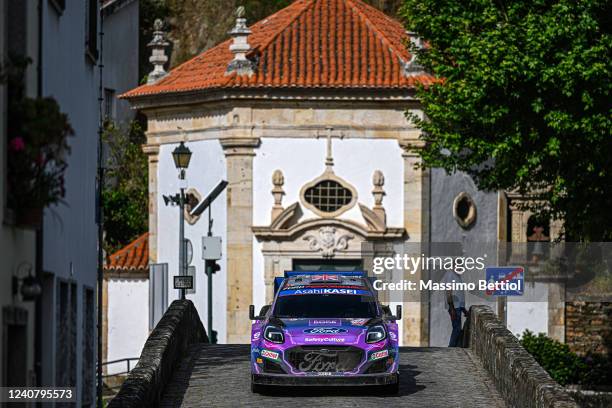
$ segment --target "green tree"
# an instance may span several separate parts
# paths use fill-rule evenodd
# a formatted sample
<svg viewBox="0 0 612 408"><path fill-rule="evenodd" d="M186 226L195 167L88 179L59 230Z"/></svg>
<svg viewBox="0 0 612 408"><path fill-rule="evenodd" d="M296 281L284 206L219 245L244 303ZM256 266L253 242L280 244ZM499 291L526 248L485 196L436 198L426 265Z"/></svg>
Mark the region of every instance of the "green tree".
<svg viewBox="0 0 612 408"><path fill-rule="evenodd" d="M401 13L409 30L417 32L429 45L418 53L419 64L441 80L427 89L417 91L427 120L421 120L411 115L423 132L427 146L420 152L426 166L443 168L450 172L461 170L470 174L482 190L515 190L538 199L530 208L544 217L564 220L566 239L592 241L612 239L612 140L610 92L611 88L611 2L603 0L481 0L473 1L451 0L405 0Z"/></svg>
<svg viewBox="0 0 612 408"><path fill-rule="evenodd" d="M124 246L140 235L148 230L148 164L146 155L141 151L141 146L145 143L146 139L143 129L138 121L134 121L124 128L111 122L107 124L103 136L106 149L106 163L105 183L102 195L104 218L105 240L104 246L107 253L111 253Z"/></svg>

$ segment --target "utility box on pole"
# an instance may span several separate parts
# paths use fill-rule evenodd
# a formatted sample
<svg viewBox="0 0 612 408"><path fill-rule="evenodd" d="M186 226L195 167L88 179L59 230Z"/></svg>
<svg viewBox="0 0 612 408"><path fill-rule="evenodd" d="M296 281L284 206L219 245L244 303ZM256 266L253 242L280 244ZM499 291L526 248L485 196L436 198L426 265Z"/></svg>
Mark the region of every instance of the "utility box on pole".
<svg viewBox="0 0 612 408"><path fill-rule="evenodd" d="M221 237L205 236L202 240L202 260L220 260L222 256L222 242Z"/></svg>

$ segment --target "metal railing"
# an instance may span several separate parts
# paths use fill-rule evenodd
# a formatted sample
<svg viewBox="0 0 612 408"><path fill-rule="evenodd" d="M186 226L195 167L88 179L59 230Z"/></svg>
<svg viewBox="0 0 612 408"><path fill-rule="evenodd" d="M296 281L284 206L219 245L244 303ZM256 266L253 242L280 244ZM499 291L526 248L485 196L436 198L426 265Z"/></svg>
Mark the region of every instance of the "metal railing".
<svg viewBox="0 0 612 408"><path fill-rule="evenodd" d="M124 362L126 362L127 366L127 371L118 372L111 374L106 374L102 375L103 378L107 378L107 377L119 375L128 374L131 370L131 368L137 364L131 365L130 361L138 361L140 357L135 357L131 358L124 358L111 361L106 361L101 363L103 368L109 365Z"/></svg>

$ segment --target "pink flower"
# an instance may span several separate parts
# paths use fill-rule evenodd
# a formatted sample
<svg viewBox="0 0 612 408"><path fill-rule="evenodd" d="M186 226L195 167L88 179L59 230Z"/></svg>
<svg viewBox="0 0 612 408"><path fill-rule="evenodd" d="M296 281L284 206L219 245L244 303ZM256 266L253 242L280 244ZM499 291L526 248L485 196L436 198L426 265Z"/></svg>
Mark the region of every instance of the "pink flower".
<svg viewBox="0 0 612 408"><path fill-rule="evenodd" d="M25 144L24 140L20 137L16 137L12 139L11 139L9 147L14 152L19 152L24 150L25 148Z"/></svg>

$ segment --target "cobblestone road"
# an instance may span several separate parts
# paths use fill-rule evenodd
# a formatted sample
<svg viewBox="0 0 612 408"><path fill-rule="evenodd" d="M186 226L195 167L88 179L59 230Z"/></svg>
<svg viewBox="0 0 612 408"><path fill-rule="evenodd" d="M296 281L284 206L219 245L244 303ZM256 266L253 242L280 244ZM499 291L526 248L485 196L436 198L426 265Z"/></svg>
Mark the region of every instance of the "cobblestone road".
<svg viewBox="0 0 612 408"><path fill-rule="evenodd" d="M396 396L379 397L371 391L352 388L289 390L280 395L266 396L250 393L249 346L241 345L198 345L193 347L190 356L184 359L164 393L161 407L297 407L413 407L442 408L459 407L472 408L485 407L490 408L506 406L477 359L467 349L429 348L401 348L401 378L400 393Z"/></svg>

